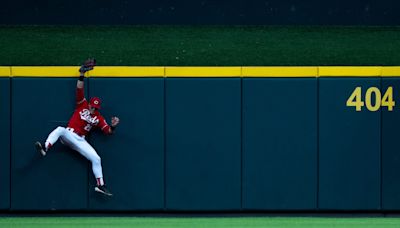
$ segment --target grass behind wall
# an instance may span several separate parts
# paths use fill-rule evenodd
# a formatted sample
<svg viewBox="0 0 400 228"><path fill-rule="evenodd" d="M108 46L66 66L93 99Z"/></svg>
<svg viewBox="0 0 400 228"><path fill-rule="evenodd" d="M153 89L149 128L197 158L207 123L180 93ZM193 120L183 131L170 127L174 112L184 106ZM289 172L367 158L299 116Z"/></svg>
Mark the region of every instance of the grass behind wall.
<svg viewBox="0 0 400 228"><path fill-rule="evenodd" d="M0 26L0 65L7 66L19 66L23 65L44 66L80 65L83 60L90 56L96 57L99 65L120 66L307 66L352 65L356 66L379 65L385 66L400 65L400 27L274 27L252 26L101 26L84 27L80 26Z"/></svg>

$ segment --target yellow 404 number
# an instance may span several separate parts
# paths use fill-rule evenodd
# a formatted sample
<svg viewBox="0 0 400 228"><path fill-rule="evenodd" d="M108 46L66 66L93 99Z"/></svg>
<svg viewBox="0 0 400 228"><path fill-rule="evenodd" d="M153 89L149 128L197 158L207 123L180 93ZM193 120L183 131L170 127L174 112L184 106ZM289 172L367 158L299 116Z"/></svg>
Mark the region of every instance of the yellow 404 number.
<svg viewBox="0 0 400 228"><path fill-rule="evenodd" d="M377 111L382 107L387 107L389 111L393 111L393 107L395 106L395 102L393 99L393 89L392 87L388 87L382 98L381 91L376 87L372 87L368 88L365 94L365 101L366 102L362 101L362 91L361 87L356 87L348 99L346 103L346 106L351 106L356 108L356 111L362 111L362 107L366 106L366 108L370 111ZM374 94L375 100L373 103L372 98Z"/></svg>

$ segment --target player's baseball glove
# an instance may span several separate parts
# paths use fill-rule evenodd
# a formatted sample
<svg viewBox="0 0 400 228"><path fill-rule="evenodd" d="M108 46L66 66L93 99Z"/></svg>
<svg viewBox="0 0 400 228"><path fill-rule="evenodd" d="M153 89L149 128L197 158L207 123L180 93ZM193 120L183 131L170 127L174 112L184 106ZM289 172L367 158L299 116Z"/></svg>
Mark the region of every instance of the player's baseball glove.
<svg viewBox="0 0 400 228"><path fill-rule="evenodd" d="M119 123L119 121L120 121L118 117L112 117L111 120L111 125L112 127L116 127Z"/></svg>
<svg viewBox="0 0 400 228"><path fill-rule="evenodd" d="M93 70L93 69L96 65L96 59L92 58L90 58L86 60L79 70L82 73L84 73L88 71Z"/></svg>

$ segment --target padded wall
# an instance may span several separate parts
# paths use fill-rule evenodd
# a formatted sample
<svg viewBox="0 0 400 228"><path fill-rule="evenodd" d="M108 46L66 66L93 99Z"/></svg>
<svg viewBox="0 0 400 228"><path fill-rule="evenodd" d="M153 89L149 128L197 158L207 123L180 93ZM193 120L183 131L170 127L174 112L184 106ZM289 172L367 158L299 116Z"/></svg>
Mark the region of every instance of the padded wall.
<svg viewBox="0 0 400 228"><path fill-rule="evenodd" d="M41 157L34 148L34 144L37 140L44 142L50 132L58 126L65 126L74 110L75 104L76 79L68 78L12 78L12 121L11 164L11 210L60 210L87 209L88 170L89 164L80 154L64 146L58 141L45 157Z"/></svg>
<svg viewBox="0 0 400 228"><path fill-rule="evenodd" d="M243 208L254 210L299 210L306 209L311 210L317 208L317 97L317 79L300 79L282 78L254 79L243 79L243 193Z"/></svg>
<svg viewBox="0 0 400 228"><path fill-rule="evenodd" d="M10 205L10 78L0 78L0 146L0 193L0 210L9 209Z"/></svg>
<svg viewBox="0 0 400 228"><path fill-rule="evenodd" d="M100 133L91 135L90 140L102 159L105 181L114 195L112 198L104 198L93 191L95 181L92 173L90 172L91 187L89 191L89 209L94 210L159 210L164 208L164 79L124 78L90 79L90 95L100 97L103 102L101 113L111 125L111 116L118 116L121 121L114 134L109 136Z"/></svg>
<svg viewBox="0 0 400 228"><path fill-rule="evenodd" d="M380 111L372 112L363 107L362 111L357 112L354 107L347 107L346 102L356 87L362 87L362 100L368 88L373 87L380 88L380 78L320 78L319 86L319 209L348 210L375 210L380 209L381 185L381 115Z"/></svg>
<svg viewBox="0 0 400 228"><path fill-rule="evenodd" d="M168 78L166 84L166 209L171 210L185 210L189 211L204 210L240 210L241 206L241 79L237 78L228 79L208 78L190 78L180 79Z"/></svg>
<svg viewBox="0 0 400 228"><path fill-rule="evenodd" d="M400 112L399 108L400 102L400 78L382 78L382 93L385 93L389 87L393 87L393 98L396 103L392 111L390 111L386 108L383 108L382 113L382 208L386 210L400 210L400 176L399 178L400 170L400 145L398 132L400 128Z"/></svg>

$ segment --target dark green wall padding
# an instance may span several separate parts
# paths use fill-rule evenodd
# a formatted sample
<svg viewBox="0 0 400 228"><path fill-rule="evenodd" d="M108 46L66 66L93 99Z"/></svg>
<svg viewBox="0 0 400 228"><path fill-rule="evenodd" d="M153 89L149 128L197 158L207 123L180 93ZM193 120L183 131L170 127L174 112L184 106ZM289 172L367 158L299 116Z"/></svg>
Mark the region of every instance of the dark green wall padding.
<svg viewBox="0 0 400 228"><path fill-rule="evenodd" d="M356 87L361 86L363 91L363 98L367 88L374 87L380 88L380 79L369 79L363 78L359 79L347 78L342 79L332 78L322 78L319 82L319 205L319 209L357 210L380 210L381 161L381 114L379 111L375 112L370 112L364 106L361 112L356 112L354 107L346 107L346 101Z"/></svg>
<svg viewBox="0 0 400 228"><path fill-rule="evenodd" d="M241 103L241 79L207 79L192 79L168 79L166 85L166 208L173 210L239 210L241 206Z"/></svg>
<svg viewBox="0 0 400 228"><path fill-rule="evenodd" d="M164 79L140 79L124 78L122 79L98 79L90 81L89 91L91 95L101 97L103 103L101 113L111 125L111 116L119 116L121 123L113 135L107 136L101 133L94 135L89 139L102 159L105 181L115 196L107 200L92 191L95 182L90 173L91 187L89 191L89 209L94 210L162 210L164 206Z"/></svg>
<svg viewBox="0 0 400 228"><path fill-rule="evenodd" d="M398 132L400 128L400 121L399 100L391 113L387 109L383 109L382 114L382 209L387 210L400 210L400 186L399 182L400 164L400 149L399 136ZM382 79L382 89L385 90L389 87L394 87L393 96L395 99L400 97L400 78L385 79Z"/></svg>
<svg viewBox="0 0 400 228"><path fill-rule="evenodd" d="M88 164L79 153L68 149L58 141L45 157L41 157L34 149L34 141L44 142L50 132L57 127L66 125L74 109L76 80L71 78L51 79L25 78L13 78L11 99L12 105L12 139L11 148L11 210L50 210L57 209L62 210L87 209Z"/></svg>
<svg viewBox="0 0 400 228"><path fill-rule="evenodd" d="M310 210L317 209L317 79L243 79L243 86L243 192L243 208L248 209L260 210L264 209L275 210L295 209L299 210L306 209Z"/></svg>
<svg viewBox="0 0 400 228"><path fill-rule="evenodd" d="M10 78L0 78L0 184L0 209L8 209L10 206Z"/></svg>
<svg viewBox="0 0 400 228"><path fill-rule="evenodd" d="M367 89L371 87L380 88L382 95L390 85L394 88L394 100L398 102L400 78L331 77L327 78L86 78L86 97L99 96L103 101L102 113L109 123L112 115L120 116L121 122L114 135L108 136L96 131L87 138L101 156L106 184L115 195L111 198L101 197L92 190L95 183L90 164L78 153L58 143L51 150L46 157L41 157L34 149L34 141L44 141L49 133L58 126L65 126L74 109L76 78L39 78L17 77L0 79L0 136L1 143L0 164L0 211L49 211L53 210L84 211L291 211L324 211L329 210L352 211L391 211L400 209L400 171L398 132L400 127L398 105L390 113L385 106L373 113L364 107L360 113L345 104L355 87L363 87L363 99Z"/></svg>

